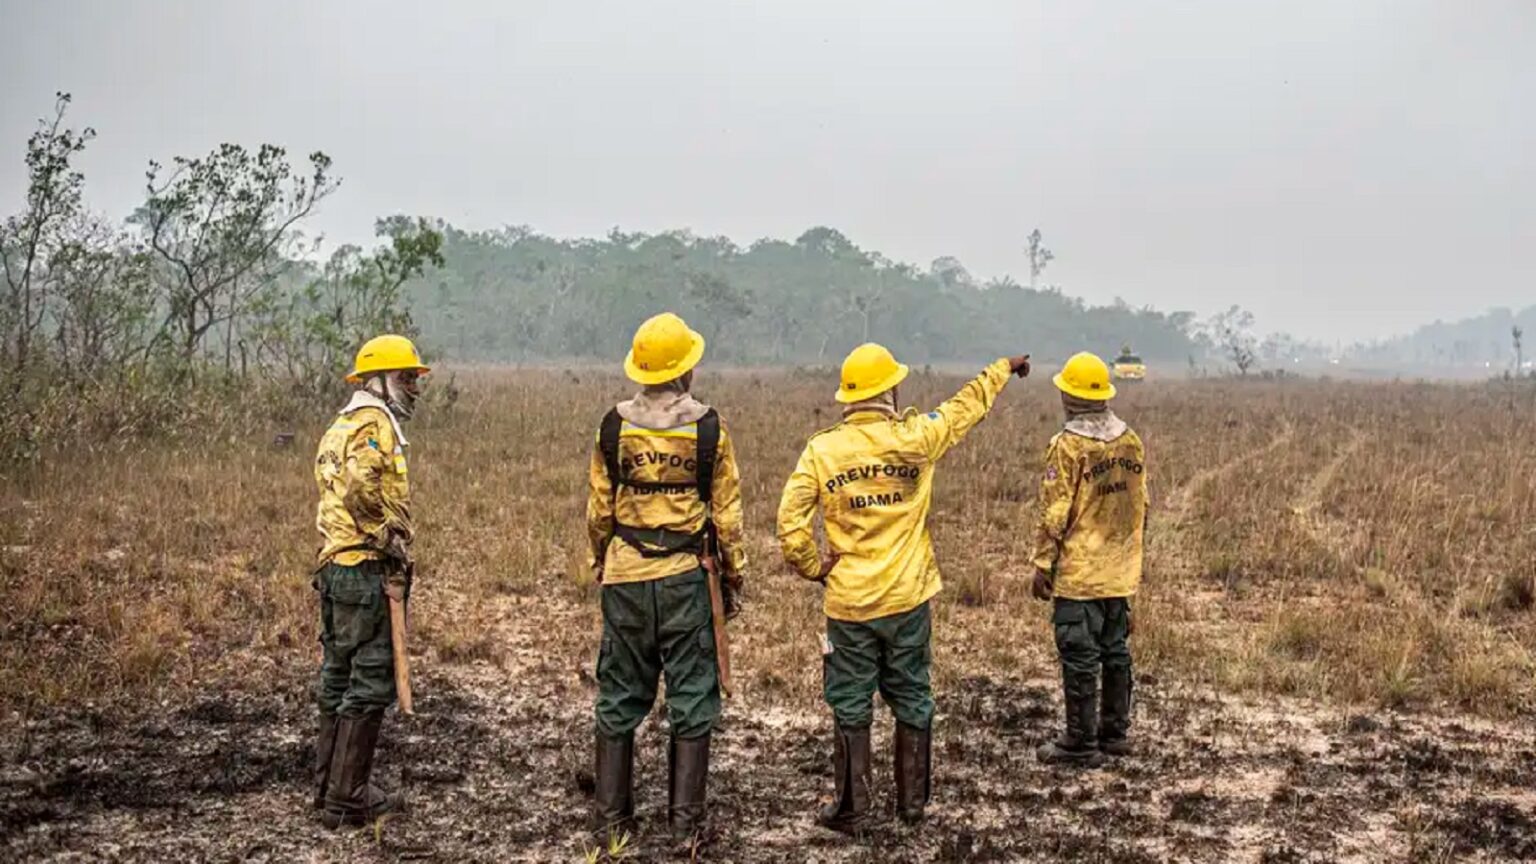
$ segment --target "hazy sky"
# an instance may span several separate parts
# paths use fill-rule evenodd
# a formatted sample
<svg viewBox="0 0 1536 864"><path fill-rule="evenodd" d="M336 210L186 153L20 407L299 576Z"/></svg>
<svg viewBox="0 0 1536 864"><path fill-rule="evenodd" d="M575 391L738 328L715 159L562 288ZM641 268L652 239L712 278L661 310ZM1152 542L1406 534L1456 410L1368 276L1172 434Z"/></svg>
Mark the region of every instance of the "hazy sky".
<svg viewBox="0 0 1536 864"><path fill-rule="evenodd" d="M1382 336L1434 319L1536 301L1536 6L1531 0L1280 0L984 2L797 0L669 2L446 2L0 0L0 188L0 211L19 207L24 141L59 89L74 92L73 119L100 132L83 164L93 206L123 216L141 199L145 160L203 153L222 140L330 152L345 183L311 226L334 242L367 240L376 215L431 214L470 228L522 222L558 236L682 227L748 242L832 224L859 244L917 264L955 254L979 276L1024 272L1023 237L1038 225L1058 256L1046 279L1088 299L1207 311L1235 301L1255 310L1261 327L1328 339Z"/></svg>

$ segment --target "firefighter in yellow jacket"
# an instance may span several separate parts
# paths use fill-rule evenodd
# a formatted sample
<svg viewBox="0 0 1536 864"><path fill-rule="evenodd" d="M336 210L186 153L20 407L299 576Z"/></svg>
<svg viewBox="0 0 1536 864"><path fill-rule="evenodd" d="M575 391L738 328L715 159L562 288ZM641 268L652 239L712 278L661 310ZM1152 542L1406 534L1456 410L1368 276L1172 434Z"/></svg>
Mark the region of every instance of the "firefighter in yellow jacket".
<svg viewBox="0 0 1536 864"><path fill-rule="evenodd" d="M678 841L694 841L703 829L710 737L720 712L720 688L707 572L701 558L712 554L736 588L746 564L740 483L733 442L717 412L691 395L692 371L704 354L704 339L677 316L667 312L641 324L624 365L628 377L643 387L635 396L611 409L602 421L590 459L587 519L591 565L600 582L603 629L597 668L595 825L611 830L634 818L632 786L634 731L652 709L660 676L665 675L669 744L669 822Z"/></svg>
<svg viewBox="0 0 1536 864"><path fill-rule="evenodd" d="M898 815L907 822L920 822L930 795L930 734L934 709L929 678L931 617L929 602L942 588L926 524L937 462L985 417L1012 374L1028 375L1028 355L998 360L933 412L898 411L897 387L909 373L884 347L870 343L854 349L843 363L837 400L844 405L842 423L811 436L784 490L778 513L778 533L784 557L804 578L825 583L824 694L835 718L834 760L835 800L820 812L819 821L828 828L853 833L862 828L869 809L870 735L874 694L877 688L897 719L894 757ZM830 552L823 558L813 537L813 517L820 509Z"/></svg>
<svg viewBox="0 0 1536 864"><path fill-rule="evenodd" d="M1053 619L1055 639L1061 660L1065 708L1065 729L1061 737L1038 748L1040 761L1097 765L1105 754L1115 756L1129 754L1132 672L1128 641L1131 630L1130 600L1141 582L1148 499L1144 449L1140 437L1107 407L1116 392L1104 360L1083 352L1071 358L1053 381L1062 394L1066 427L1052 439L1045 461L1034 553L1034 596L1045 601L1054 598ZM1102 701L1098 689L1102 671Z"/></svg>
<svg viewBox="0 0 1536 864"><path fill-rule="evenodd" d="M407 440L400 425L414 414L421 379L429 370L408 338L386 334L364 343L346 380L358 388L320 441L314 472L320 495L317 524L323 539L314 583L320 595L323 656L318 686L320 721L315 770L317 807L326 826L360 825L394 808L396 801L369 781L384 711L396 698L388 596L404 600L409 590L413 530L406 458Z"/></svg>

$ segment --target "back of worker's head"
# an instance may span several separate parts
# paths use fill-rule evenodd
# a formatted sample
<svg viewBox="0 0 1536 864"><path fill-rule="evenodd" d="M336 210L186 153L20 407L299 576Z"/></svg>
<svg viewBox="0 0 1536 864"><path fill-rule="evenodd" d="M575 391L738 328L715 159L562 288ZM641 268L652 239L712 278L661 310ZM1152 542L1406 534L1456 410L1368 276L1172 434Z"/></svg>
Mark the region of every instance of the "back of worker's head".
<svg viewBox="0 0 1536 864"><path fill-rule="evenodd" d="M1068 359L1061 371L1052 379L1055 386L1061 391L1064 408L1069 416L1101 412L1107 409L1107 404L1116 394L1116 389L1111 381L1109 368L1103 359L1090 352L1081 352Z"/></svg>
<svg viewBox="0 0 1536 864"><path fill-rule="evenodd" d="M893 400L896 388L909 374L909 367L896 361L892 353L883 346L876 343L865 343L852 350L842 363L839 388L835 396L836 401L846 404L865 402L888 393Z"/></svg>
<svg viewBox="0 0 1536 864"><path fill-rule="evenodd" d="M641 324L633 337L631 348L624 361L624 368L629 378L651 390L673 390L685 392L691 387L692 371L703 357L706 342L701 335L690 329L684 320L670 312L656 315Z"/></svg>

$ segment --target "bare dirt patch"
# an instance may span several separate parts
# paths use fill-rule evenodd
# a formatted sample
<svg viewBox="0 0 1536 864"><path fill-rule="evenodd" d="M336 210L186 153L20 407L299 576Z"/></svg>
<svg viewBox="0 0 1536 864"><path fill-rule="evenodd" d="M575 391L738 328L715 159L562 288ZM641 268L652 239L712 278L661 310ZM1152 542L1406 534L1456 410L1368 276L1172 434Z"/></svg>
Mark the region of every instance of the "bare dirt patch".
<svg viewBox="0 0 1536 864"><path fill-rule="evenodd" d="M1059 709L1053 682L973 676L942 693L935 747L935 799L927 824L914 830L891 819L887 802L867 838L847 839L815 827L811 814L830 789L826 719L813 713L730 714L719 734L712 785L714 835L703 857L731 861L1168 861L1516 860L1536 853L1529 778L1536 772L1536 753L1514 728L1410 715L1333 716L1304 705L1247 706L1143 684L1137 728L1145 752L1098 771L1061 770L1038 765L1032 747L1053 731ZM498 691L464 687L453 675L424 681L418 717L391 720L380 757L385 781L406 793L410 809L375 831L325 832L308 809L311 706L302 688L271 696L212 697L173 707L117 714L51 713L28 720L21 740L8 740L0 771L0 846L10 860L475 861L580 860L593 839L584 831L590 785L590 707L579 689L548 700L509 684ZM680 856L664 841L664 730L647 723L639 746L639 828L629 847L629 861L672 860ZM891 798L887 728L877 731L876 800Z"/></svg>

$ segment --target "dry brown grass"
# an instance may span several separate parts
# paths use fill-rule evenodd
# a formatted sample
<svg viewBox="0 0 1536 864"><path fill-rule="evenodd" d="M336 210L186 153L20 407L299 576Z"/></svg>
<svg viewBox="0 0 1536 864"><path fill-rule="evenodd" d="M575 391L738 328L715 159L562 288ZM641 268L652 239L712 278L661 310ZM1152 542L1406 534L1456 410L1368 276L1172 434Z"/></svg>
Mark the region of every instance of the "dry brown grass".
<svg viewBox="0 0 1536 864"><path fill-rule="evenodd" d="M1530 712L1533 694L1533 572L1536 553L1536 392L1477 387L1306 382L1167 382L1134 388L1118 406L1148 441L1155 508L1146 590L1138 602L1136 646L1143 672L1225 690L1299 695L1337 702L1403 706L1441 705L1486 716ZM13 707L153 698L167 687L254 688L301 673L314 660L316 624L308 573L313 546L310 450L325 418L316 418L291 450L272 449L270 428L191 448L59 453L34 471L0 481L0 698ZM582 559L586 457L601 410L629 389L614 373L475 372L459 378L463 393L453 410L424 416L412 429L422 571L414 611L421 664L547 672L539 686L579 687L597 645L595 591ZM1050 673L1053 658L1041 605L1028 600L1025 583L1039 459L1059 415L1047 382L1012 385L993 416L941 467L933 528L947 582L936 622L936 684L942 689L978 671ZM835 420L829 377L806 373L706 373L698 389L723 410L742 455L752 557L747 613L732 634L744 701L758 708L815 709L819 695L820 590L783 572L772 526L781 484L809 433ZM914 376L902 397L927 407L953 390L959 378Z"/></svg>

